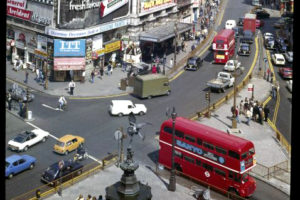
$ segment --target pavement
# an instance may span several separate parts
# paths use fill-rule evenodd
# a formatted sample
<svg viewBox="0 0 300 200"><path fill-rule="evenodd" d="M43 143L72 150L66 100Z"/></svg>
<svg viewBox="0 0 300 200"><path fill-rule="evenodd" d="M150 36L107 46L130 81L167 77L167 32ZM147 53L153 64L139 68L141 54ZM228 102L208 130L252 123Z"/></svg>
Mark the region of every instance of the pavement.
<svg viewBox="0 0 300 200"><path fill-rule="evenodd" d="M270 127L268 123L261 124L251 121L249 126L243 122L247 120L244 116L240 116L241 123L238 123L238 128L242 132L237 134L238 136L252 141L255 146L257 163L268 168L272 167L289 159L276 139L275 131ZM105 196L105 188L121 179L122 171L115 166L111 166L103 171L99 172L72 186L63 190L62 198L56 194L45 199L53 200L60 199L76 199L80 193L85 197L89 194L98 197L99 193ZM108 96L127 94L133 88L127 87L127 91L119 90L119 84L121 79L126 77L128 73L122 72L121 68L115 68L111 76L104 75L102 80L96 76L94 84L88 81L84 83L76 82L74 97L101 97ZM177 188L176 192L170 192L165 188L168 181L157 176L146 166L141 165L136 172L137 178L143 183L148 183L152 191L153 199L195 199L191 195L189 189L177 184ZM29 72L28 84L24 84L25 74L23 70L17 72L13 70L9 62L7 62L6 69L6 76L8 80L12 80L21 84L26 85L32 89L51 95L59 96L63 95L68 96L68 82L49 82L47 90L41 85L34 80L36 74ZM211 118L198 118L197 122L211 126L226 132L231 126L231 114L230 109L233 104L233 99L230 99L220 107L212 112ZM255 85L255 101L264 102L269 96L272 84L259 77L254 75L250 82ZM273 178L268 179L258 176L259 172L255 172L257 167L252 170L251 175L252 175L279 189L289 195L290 193L290 185ZM239 92L237 98L237 104L246 97L250 98L252 94L248 92L247 86ZM177 55L177 59L179 60L185 57L189 51L182 52ZM285 174L281 177L289 182L290 178L290 174ZM195 41L187 41L188 51ZM173 53L167 56L167 64L173 56ZM275 11L271 11L271 16L279 14ZM167 66L166 71L167 75L171 67Z"/></svg>

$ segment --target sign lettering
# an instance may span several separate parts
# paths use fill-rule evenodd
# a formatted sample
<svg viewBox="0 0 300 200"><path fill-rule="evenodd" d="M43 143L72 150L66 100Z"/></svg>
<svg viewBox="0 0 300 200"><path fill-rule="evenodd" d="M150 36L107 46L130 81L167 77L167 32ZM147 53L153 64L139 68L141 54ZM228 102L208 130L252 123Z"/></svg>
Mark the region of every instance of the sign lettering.
<svg viewBox="0 0 300 200"><path fill-rule="evenodd" d="M23 19L24 20L30 20L32 13L32 11L30 11L26 10L13 7L9 6L7 6L7 15Z"/></svg>
<svg viewBox="0 0 300 200"><path fill-rule="evenodd" d="M64 57L71 56L85 56L85 40L83 39L70 41L54 39L54 56L66 56Z"/></svg>
<svg viewBox="0 0 300 200"><path fill-rule="evenodd" d="M143 0L145 1L141 2L141 7L142 11L147 11L153 8L158 7L171 3L173 3L173 0L153 0L147 1Z"/></svg>
<svg viewBox="0 0 300 200"><path fill-rule="evenodd" d="M7 6L15 7L16 8L24 9L26 8L26 4L28 2L25 0L7 0Z"/></svg>
<svg viewBox="0 0 300 200"><path fill-rule="evenodd" d="M90 9L99 8L101 3L100 1L98 2L94 2L91 0L82 0L81 4L73 4L73 0L71 0L69 4L69 10L73 10L78 11L86 10Z"/></svg>
<svg viewBox="0 0 300 200"><path fill-rule="evenodd" d="M51 24L51 20L50 18L42 17L44 16L39 16L39 15L35 13L35 14L32 15L31 20L31 21L41 24L45 25L49 25Z"/></svg>

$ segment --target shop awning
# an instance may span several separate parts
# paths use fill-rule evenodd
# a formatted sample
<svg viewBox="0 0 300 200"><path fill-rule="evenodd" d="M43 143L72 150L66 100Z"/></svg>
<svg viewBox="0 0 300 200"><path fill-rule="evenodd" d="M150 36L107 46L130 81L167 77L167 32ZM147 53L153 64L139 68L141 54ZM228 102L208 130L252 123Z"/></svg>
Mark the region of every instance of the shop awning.
<svg viewBox="0 0 300 200"><path fill-rule="evenodd" d="M74 58L69 57L67 58L54 58L54 71L59 71L76 70L85 70L85 59L84 57Z"/></svg>
<svg viewBox="0 0 300 200"><path fill-rule="evenodd" d="M175 30L175 22L169 22L165 24L154 28L147 31L141 32L139 35L140 40L147 41L149 41L159 43L164 41L170 38L175 37L174 28ZM179 34L193 29L193 24L185 23L178 23L177 27L178 33Z"/></svg>

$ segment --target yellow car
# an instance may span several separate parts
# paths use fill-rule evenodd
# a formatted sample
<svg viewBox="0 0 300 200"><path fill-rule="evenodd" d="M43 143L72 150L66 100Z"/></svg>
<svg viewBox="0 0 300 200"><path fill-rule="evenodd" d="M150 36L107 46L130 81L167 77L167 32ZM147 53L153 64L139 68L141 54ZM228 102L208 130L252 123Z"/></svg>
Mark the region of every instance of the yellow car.
<svg viewBox="0 0 300 200"><path fill-rule="evenodd" d="M62 137L61 137L54 146L54 150L56 153L68 155L67 154L70 152L77 149L79 146L85 142L84 138L83 138L79 136L70 135L66 135Z"/></svg>

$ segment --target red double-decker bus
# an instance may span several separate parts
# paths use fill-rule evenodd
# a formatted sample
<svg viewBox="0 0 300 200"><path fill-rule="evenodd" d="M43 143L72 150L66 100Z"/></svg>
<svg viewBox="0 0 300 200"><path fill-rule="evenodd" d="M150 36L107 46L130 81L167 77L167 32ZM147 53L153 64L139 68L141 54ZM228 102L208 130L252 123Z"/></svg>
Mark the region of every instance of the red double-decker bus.
<svg viewBox="0 0 300 200"><path fill-rule="evenodd" d="M235 193L243 197L248 197L252 195L256 188L256 183L254 179L248 175L248 171L252 169L256 164L254 146L252 142L244 139L218 130L182 117L177 117L175 125L175 150L174 163L175 169L199 181L203 181L218 188ZM172 118L163 122L160 132L159 141L160 148L159 151L159 163L167 168L171 169L172 141Z"/></svg>
<svg viewBox="0 0 300 200"><path fill-rule="evenodd" d="M214 37L212 45L212 49L214 50L214 62L217 63L226 63L230 58L234 56L235 48L235 37L234 30L228 29L223 29Z"/></svg>

